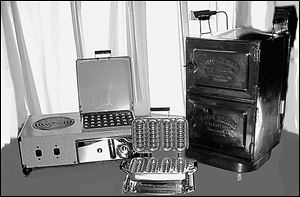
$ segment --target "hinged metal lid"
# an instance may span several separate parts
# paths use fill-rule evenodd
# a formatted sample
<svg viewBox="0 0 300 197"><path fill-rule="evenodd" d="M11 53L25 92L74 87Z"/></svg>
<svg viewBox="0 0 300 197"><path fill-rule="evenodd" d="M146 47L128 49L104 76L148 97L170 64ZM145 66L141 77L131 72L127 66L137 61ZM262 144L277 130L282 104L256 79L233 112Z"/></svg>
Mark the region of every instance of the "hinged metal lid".
<svg viewBox="0 0 300 197"><path fill-rule="evenodd" d="M91 58L87 59L78 59L76 62L77 82L78 90L79 106L80 114L85 113L104 111L127 110L133 110L134 97L133 96L133 88L132 71L130 57L126 56L120 57Z"/></svg>
<svg viewBox="0 0 300 197"><path fill-rule="evenodd" d="M183 117L179 116L171 116L167 117L145 117L135 118L132 124L132 137L133 149L137 152L142 153L146 153L160 151L176 151L180 152L188 149L189 144L188 133L188 124L187 120Z"/></svg>

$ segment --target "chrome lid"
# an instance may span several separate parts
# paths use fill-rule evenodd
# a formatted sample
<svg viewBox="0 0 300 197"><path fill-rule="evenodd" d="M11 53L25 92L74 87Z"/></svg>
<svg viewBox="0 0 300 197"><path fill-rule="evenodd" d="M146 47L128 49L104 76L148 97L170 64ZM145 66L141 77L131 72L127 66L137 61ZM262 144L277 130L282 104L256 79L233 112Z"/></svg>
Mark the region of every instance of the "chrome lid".
<svg viewBox="0 0 300 197"><path fill-rule="evenodd" d="M77 60L76 65L78 91L79 105L80 113L86 113L102 111L125 110L133 110L133 104L134 100L133 95L133 91L132 72L130 58L131 57L125 56L121 57L109 57L101 58L79 59Z"/></svg>

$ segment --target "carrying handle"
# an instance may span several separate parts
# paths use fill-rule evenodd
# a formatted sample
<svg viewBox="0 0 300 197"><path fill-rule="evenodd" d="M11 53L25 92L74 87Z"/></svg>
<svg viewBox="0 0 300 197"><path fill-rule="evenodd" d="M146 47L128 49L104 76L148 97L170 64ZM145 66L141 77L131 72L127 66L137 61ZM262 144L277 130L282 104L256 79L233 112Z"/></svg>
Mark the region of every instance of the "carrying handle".
<svg viewBox="0 0 300 197"><path fill-rule="evenodd" d="M111 50L97 50L99 51L94 51L95 55L96 58L105 57L110 57L111 55Z"/></svg>
<svg viewBox="0 0 300 197"><path fill-rule="evenodd" d="M151 107L150 110L150 112L155 111L167 111L168 112L168 116L170 116L170 107Z"/></svg>

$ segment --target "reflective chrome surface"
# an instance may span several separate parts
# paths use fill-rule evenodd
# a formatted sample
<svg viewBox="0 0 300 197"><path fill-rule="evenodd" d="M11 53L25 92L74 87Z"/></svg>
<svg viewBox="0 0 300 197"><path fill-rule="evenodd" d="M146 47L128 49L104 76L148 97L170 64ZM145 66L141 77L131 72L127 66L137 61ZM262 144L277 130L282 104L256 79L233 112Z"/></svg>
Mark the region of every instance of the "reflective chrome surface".
<svg viewBox="0 0 300 197"><path fill-rule="evenodd" d="M194 180L194 176L192 173L191 175L187 175L185 179L184 180L162 181L140 181L132 180L127 174L125 181L123 185L123 193L134 194L134 193L139 194L165 195L180 194L190 193L194 191L195 189Z"/></svg>
<svg viewBox="0 0 300 197"><path fill-rule="evenodd" d="M197 168L192 160L188 160L183 158L158 158L154 157L146 158L139 157L131 160L128 172L133 180L158 180L156 181L163 180L181 180L185 179L186 173L191 174L195 172Z"/></svg>
<svg viewBox="0 0 300 197"><path fill-rule="evenodd" d="M78 158L78 162L81 163L99 161L115 160L120 159L124 159L129 158L132 154L133 156L133 152L131 144L131 140L126 138L100 138L102 139L80 140L76 142L76 143Z"/></svg>
<svg viewBox="0 0 300 197"><path fill-rule="evenodd" d="M133 93L132 86L133 88L131 66L129 57L109 57L107 58L103 58L81 59L77 60L76 64L78 91L79 99L80 111L84 113L93 112L103 111L124 110L133 110Z"/></svg>
<svg viewBox="0 0 300 197"><path fill-rule="evenodd" d="M137 193L160 194L164 194L189 193L195 190L193 174L197 169L197 163L191 160L188 160L184 158L157 158L153 157L147 158L138 157L133 159L130 161L122 163L121 168L124 172L128 172L123 186L123 193Z"/></svg>
<svg viewBox="0 0 300 197"><path fill-rule="evenodd" d="M173 150L174 151L183 151L188 148L188 123L185 118L177 117L170 117L158 118L150 117L148 118L137 118L133 121L132 126L133 147L135 151L140 152L151 152L160 150L167 151Z"/></svg>

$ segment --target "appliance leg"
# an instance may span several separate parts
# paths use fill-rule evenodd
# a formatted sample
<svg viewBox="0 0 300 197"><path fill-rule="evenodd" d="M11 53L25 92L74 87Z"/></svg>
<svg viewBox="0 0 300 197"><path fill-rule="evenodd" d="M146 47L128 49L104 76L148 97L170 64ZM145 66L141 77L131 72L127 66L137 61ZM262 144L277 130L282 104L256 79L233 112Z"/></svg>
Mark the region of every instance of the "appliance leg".
<svg viewBox="0 0 300 197"><path fill-rule="evenodd" d="M242 181L242 173L237 173L237 181Z"/></svg>
<svg viewBox="0 0 300 197"><path fill-rule="evenodd" d="M23 174L27 176L32 172L32 168L23 168L22 170Z"/></svg>

